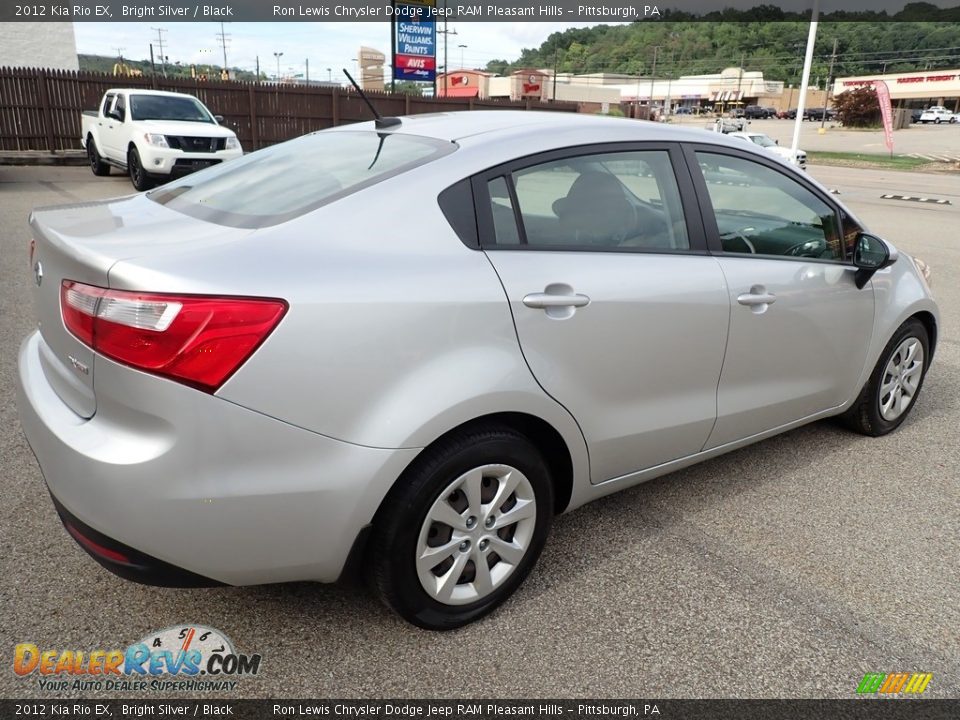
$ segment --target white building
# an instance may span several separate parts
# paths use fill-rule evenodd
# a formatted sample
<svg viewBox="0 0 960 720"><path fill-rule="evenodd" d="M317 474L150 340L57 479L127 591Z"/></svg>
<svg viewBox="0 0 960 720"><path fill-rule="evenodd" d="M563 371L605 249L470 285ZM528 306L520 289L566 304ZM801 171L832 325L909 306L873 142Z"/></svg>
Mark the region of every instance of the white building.
<svg viewBox="0 0 960 720"><path fill-rule="evenodd" d="M0 24L0 67L25 67L66 70L79 70L78 58L73 24L68 22L10 22Z"/></svg>
<svg viewBox="0 0 960 720"><path fill-rule="evenodd" d="M869 86L880 80L886 82L894 107L923 108L933 105L943 105L956 112L960 110L960 68L952 70L929 70L920 72L883 74L839 78L834 82L833 92L835 96L847 90L858 87Z"/></svg>

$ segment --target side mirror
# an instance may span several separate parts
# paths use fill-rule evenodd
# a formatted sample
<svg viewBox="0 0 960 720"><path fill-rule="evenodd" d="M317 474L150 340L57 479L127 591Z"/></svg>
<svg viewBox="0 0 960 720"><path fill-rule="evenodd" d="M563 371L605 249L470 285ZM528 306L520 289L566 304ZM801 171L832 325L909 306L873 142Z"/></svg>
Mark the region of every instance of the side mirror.
<svg viewBox="0 0 960 720"><path fill-rule="evenodd" d="M214 117L215 121L219 124L223 124L225 118L221 115L214 115Z"/></svg>
<svg viewBox="0 0 960 720"><path fill-rule="evenodd" d="M897 250L878 237L861 232L856 239L853 262L857 270L855 276L855 284L861 290L876 272L893 264L898 258Z"/></svg>

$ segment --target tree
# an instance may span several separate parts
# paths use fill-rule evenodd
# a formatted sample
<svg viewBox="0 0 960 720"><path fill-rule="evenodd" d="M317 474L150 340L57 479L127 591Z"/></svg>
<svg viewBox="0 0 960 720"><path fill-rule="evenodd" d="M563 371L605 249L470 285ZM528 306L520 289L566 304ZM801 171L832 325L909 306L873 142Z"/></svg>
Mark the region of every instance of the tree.
<svg viewBox="0 0 960 720"><path fill-rule="evenodd" d="M865 86L843 92L834 98L834 105L840 120L845 127L864 127L875 126L880 123L881 113L876 92L873 87Z"/></svg>

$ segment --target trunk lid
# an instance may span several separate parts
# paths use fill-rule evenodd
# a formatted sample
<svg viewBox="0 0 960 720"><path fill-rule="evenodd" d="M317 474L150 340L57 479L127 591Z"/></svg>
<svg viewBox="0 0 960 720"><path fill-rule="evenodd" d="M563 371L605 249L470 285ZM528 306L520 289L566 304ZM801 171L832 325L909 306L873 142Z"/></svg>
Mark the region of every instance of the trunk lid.
<svg viewBox="0 0 960 720"><path fill-rule="evenodd" d="M223 242L224 228L197 220L169 210L139 195L113 200L59 206L37 209L30 218L34 247L32 258L34 308L43 342L40 346L41 363L48 381L63 402L82 418L91 418L96 411L95 383L96 353L67 330L62 319L60 294L62 281L67 280L108 288L110 270L119 261L148 254L174 252L196 247L216 236ZM246 232L231 230L232 240ZM164 288L141 288L145 290L160 290Z"/></svg>

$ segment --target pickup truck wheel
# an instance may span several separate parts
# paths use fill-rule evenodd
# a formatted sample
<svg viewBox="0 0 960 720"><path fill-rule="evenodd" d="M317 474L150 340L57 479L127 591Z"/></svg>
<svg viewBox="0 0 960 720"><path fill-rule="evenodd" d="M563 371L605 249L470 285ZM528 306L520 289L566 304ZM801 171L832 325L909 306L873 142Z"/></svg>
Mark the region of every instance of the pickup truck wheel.
<svg viewBox="0 0 960 720"><path fill-rule="evenodd" d="M94 175L99 176L108 176L110 173L110 166L103 161L97 150L92 136L88 136L86 143L87 154L91 169Z"/></svg>
<svg viewBox="0 0 960 720"><path fill-rule="evenodd" d="M132 183L136 190L143 191L150 189L154 184L144 169L141 162L139 154L136 148L132 148L128 153L127 160L129 175Z"/></svg>
<svg viewBox="0 0 960 720"><path fill-rule="evenodd" d="M941 120L939 117L934 120L935 125L936 124L941 124Z"/></svg>

